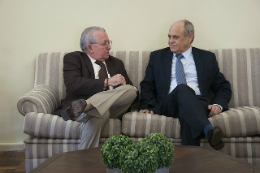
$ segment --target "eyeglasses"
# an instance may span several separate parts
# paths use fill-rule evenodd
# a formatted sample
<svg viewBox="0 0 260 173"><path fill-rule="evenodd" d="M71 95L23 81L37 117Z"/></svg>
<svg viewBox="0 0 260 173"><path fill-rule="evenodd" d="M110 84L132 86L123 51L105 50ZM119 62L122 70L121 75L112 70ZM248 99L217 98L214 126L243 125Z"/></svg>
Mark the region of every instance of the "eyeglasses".
<svg viewBox="0 0 260 173"><path fill-rule="evenodd" d="M112 41L110 39L109 41L102 44L96 43L90 43L93 44L98 44L102 46L108 47L108 45L112 45Z"/></svg>

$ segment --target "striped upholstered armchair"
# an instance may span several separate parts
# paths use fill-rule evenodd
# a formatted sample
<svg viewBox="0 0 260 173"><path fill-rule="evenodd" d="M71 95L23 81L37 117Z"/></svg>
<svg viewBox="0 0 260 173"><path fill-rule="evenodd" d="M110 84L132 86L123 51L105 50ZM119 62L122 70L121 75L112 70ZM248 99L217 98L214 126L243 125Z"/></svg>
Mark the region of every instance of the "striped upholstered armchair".
<svg viewBox="0 0 260 173"><path fill-rule="evenodd" d="M78 144L80 143L82 127L80 123L72 121L64 121L61 117L50 114L60 105L60 101L65 98L65 87L63 79L63 58L66 53L60 52L54 53L42 53L36 58L35 63L34 84L33 89L20 98L17 104L18 109L21 114L25 116L24 127L24 132L30 136L24 141L25 145L25 164L26 172L28 172L47 159L55 154L71 151L78 150ZM114 53L114 56L118 57L125 63L125 67L132 81L138 88L148 62L150 52L130 52L121 51ZM103 143L108 137L121 134L121 121L117 119L110 119L101 136L100 142ZM113 55L114 52L109 53Z"/></svg>
<svg viewBox="0 0 260 173"><path fill-rule="evenodd" d="M50 114L60 105L60 100L65 97L65 88L62 75L64 53L59 52L57 53L42 53L36 58L35 65L35 73L34 86L32 90L20 98L17 105L20 113L25 116L24 132L30 136L25 140L26 168L27 172L35 167L53 155L59 153L77 150L80 142L82 128L81 124L73 121L64 121L58 116ZM226 146L220 151L225 153L244 160L254 164L260 165L260 76L260 49L229 49L209 50L215 53L218 61L220 70L230 82L232 87L233 93L231 101L229 104L230 110L208 119L213 124L221 127L225 134L224 142ZM135 112L125 114L121 122L119 119L110 119L101 136L100 142L104 142L109 137L113 135L124 134L130 136L134 141L138 141L145 137L148 133L161 133L172 140L175 145L181 144L180 131L180 125L178 119L163 116L146 114ZM123 61L130 78L135 86L139 88L140 81L143 79L149 58L150 51L131 51L129 52L121 51L110 53ZM201 146L209 146L206 139L201 139Z"/></svg>

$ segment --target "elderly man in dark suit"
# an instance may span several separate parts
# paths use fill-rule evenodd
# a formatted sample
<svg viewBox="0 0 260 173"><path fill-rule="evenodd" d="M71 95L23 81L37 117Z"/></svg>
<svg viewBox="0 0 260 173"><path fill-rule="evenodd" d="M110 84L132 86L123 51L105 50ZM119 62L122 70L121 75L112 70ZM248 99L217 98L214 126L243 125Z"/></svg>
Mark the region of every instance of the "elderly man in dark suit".
<svg viewBox="0 0 260 173"><path fill-rule="evenodd" d="M222 140L224 134L220 128L211 126L208 118L216 115L228 109L228 102L230 101L232 92L230 84L219 70L215 55L210 52L192 47L191 44L194 38L194 28L192 23L187 20L182 20L175 23L170 27L168 35L169 40L168 41L169 47L151 53L149 62L146 71L145 77L141 83L141 95L140 112L155 114L153 113L162 114L171 117L179 118L181 126L181 131L182 145L200 145L200 139L207 136L209 143L214 149L218 150L223 148L224 144Z"/></svg>
<svg viewBox="0 0 260 173"><path fill-rule="evenodd" d="M84 125L84 127L79 148L84 149L98 146L101 132L104 127L107 123L109 118L121 118L122 116L128 109L136 97L136 90L133 86L127 74L122 61L114 57L109 55L112 43L109 39L105 29L98 27L91 27L84 30L81 36L80 44L83 52L77 51L65 55L63 71L64 81L66 88L66 97L62 102L60 107L53 114L61 115L64 120L72 120L80 122Z"/></svg>

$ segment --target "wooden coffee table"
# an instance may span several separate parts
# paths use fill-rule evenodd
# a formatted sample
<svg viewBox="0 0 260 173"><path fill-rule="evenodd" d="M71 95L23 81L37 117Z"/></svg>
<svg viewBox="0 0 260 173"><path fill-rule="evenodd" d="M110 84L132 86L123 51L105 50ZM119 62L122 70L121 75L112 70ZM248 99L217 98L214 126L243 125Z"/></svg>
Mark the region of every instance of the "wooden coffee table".
<svg viewBox="0 0 260 173"><path fill-rule="evenodd" d="M255 165L253 165L233 157L214 150L197 146L175 146L175 153L173 159L174 159L173 166L170 168L170 172L181 173L210 173L214 172L218 173L222 173L226 172L231 173L254 173L258 172L260 173L260 169ZM43 173L105 173L106 169L105 165L101 161L101 153L100 151L101 147L85 150L81 150L58 154L55 155L50 158L31 171L30 173L40 172Z"/></svg>

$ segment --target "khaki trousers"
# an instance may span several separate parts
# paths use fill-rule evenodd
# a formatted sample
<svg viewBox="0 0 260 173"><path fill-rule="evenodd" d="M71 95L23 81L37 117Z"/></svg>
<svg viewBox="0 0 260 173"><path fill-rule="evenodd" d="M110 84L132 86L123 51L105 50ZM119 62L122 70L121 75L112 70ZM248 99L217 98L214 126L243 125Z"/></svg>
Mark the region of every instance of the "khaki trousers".
<svg viewBox="0 0 260 173"><path fill-rule="evenodd" d="M87 115L86 117L88 120L84 126L82 133L81 139L81 143L79 145L79 149L86 149L100 146L99 144L100 135L105 126L110 118L121 118L128 109L134 100L136 96L136 90L133 86L129 85L123 85L118 88L98 93L89 98L87 102L91 104L94 108L90 110L85 112Z"/></svg>

